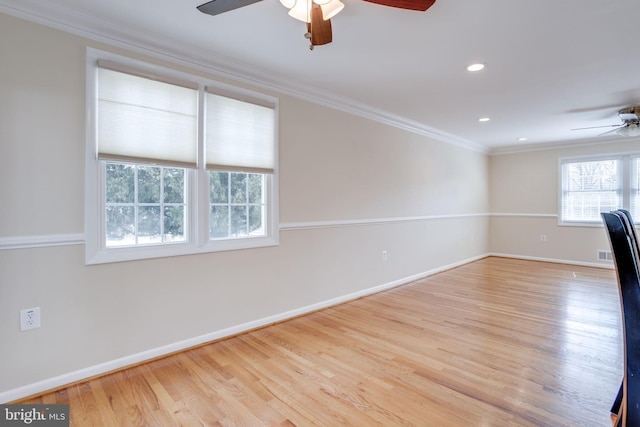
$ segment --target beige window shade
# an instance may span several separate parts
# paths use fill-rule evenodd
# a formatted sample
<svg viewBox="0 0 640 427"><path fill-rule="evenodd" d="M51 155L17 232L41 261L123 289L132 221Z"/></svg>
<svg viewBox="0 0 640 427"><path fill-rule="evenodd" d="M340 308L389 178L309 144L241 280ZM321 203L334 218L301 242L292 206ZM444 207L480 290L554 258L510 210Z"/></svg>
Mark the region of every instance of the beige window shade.
<svg viewBox="0 0 640 427"><path fill-rule="evenodd" d="M206 151L206 168L210 170L222 170L264 173L273 173L275 166L275 111L273 107L261 105L224 96L206 91Z"/></svg>
<svg viewBox="0 0 640 427"><path fill-rule="evenodd" d="M197 91L195 87L189 87L115 70L113 66L98 68L98 158L105 160L117 160L137 162L146 162L183 167L197 167Z"/></svg>

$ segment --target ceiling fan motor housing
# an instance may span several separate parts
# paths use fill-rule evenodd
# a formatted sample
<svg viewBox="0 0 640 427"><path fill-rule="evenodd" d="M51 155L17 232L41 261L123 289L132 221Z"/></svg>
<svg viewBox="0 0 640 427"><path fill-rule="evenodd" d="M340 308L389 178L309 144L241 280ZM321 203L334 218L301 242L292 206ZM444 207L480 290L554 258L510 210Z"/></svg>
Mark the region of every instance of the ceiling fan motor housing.
<svg viewBox="0 0 640 427"><path fill-rule="evenodd" d="M618 113L621 120L626 123L640 123L640 106L635 106L621 109Z"/></svg>

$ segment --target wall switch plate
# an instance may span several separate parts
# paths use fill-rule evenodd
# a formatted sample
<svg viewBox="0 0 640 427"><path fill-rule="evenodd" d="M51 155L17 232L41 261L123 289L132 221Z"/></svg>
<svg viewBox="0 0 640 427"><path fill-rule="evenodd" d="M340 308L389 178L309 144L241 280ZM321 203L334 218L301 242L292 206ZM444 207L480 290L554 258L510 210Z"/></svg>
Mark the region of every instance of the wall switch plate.
<svg viewBox="0 0 640 427"><path fill-rule="evenodd" d="M33 308L25 309L20 310L20 330L23 331L39 328L41 326L40 307Z"/></svg>

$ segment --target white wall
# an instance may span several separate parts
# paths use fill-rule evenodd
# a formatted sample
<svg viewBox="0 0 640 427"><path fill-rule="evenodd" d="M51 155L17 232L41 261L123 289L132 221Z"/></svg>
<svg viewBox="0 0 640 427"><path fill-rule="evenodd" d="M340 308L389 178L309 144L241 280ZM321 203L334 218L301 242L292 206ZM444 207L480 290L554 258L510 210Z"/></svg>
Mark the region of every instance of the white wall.
<svg viewBox="0 0 640 427"><path fill-rule="evenodd" d="M88 266L84 266L83 225L85 47L115 50L83 38L0 14L0 229L0 403L150 357L383 288L489 253L489 161L488 156L287 96L280 96L280 199L281 243L277 247ZM42 328L19 332L19 309L37 306L42 309ZM389 261L382 262L381 251L388 251Z"/></svg>
<svg viewBox="0 0 640 427"><path fill-rule="evenodd" d="M559 148L490 156L490 204L492 215L490 225L491 252L495 254L505 254L510 256L566 262L604 267L613 267L613 263L597 261L597 250L610 250L608 239L602 226L558 226L559 184L559 159L569 157L578 157L604 154L636 152L640 151L640 138L632 138L618 142L604 141L598 144L588 144L566 148ZM546 241L541 240L541 235L546 235Z"/></svg>

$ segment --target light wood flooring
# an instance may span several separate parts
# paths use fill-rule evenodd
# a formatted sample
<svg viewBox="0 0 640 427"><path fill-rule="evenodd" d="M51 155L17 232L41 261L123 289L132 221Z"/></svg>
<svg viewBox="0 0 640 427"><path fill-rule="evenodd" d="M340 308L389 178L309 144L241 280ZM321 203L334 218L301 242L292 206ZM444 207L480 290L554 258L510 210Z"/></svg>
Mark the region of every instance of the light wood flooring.
<svg viewBox="0 0 640 427"><path fill-rule="evenodd" d="M622 378L622 341L617 285L614 270L600 269L493 257L480 260L400 287L85 382L29 400L23 403L70 403L71 426L257 426L270 425L291 426L565 426L610 426L609 410Z"/></svg>

